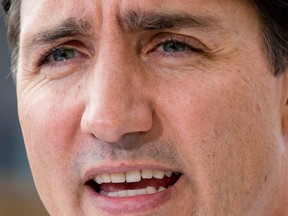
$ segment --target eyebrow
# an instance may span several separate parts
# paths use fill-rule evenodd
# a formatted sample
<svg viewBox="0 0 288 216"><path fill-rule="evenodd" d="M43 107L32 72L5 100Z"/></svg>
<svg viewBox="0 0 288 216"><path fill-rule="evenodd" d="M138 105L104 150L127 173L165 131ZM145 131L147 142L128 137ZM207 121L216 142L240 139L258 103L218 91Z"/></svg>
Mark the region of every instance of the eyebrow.
<svg viewBox="0 0 288 216"><path fill-rule="evenodd" d="M24 47L29 48L30 48L40 44L43 44L50 43L59 39L69 37L88 37L90 34L91 36L92 28L91 24L87 21L78 20L75 18L69 18L59 25L50 29L42 31L40 31L34 35L33 36L31 40L29 40L29 44Z"/></svg>
<svg viewBox="0 0 288 216"><path fill-rule="evenodd" d="M191 28L196 28L201 30L210 31L217 29L224 28L220 25L220 21L216 18L211 16L196 16L191 14L181 12L171 13L166 13L150 12L138 10L132 10L128 12L117 18L118 24L123 32L130 33L128 32L152 31L168 29ZM24 48L26 51L41 44L52 43L52 42L62 38L73 37L77 38L84 37L88 37L92 35L93 31L91 23L88 21L80 20L76 18L69 18L58 25L47 30L40 31L34 35L32 37Z"/></svg>
<svg viewBox="0 0 288 216"><path fill-rule="evenodd" d="M135 11L130 11L122 16L118 17L118 22L123 31L128 32L136 32L146 30L160 30L176 28L195 28L203 30L210 30L224 27L220 25L220 21L216 17L208 16L198 16L188 13L179 12L173 13L159 13L155 12Z"/></svg>

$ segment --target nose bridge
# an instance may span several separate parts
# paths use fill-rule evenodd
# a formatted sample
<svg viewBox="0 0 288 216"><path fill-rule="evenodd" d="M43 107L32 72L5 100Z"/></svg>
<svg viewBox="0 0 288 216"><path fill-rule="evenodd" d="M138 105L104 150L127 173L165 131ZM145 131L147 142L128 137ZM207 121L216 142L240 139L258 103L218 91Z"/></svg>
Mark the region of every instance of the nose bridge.
<svg viewBox="0 0 288 216"><path fill-rule="evenodd" d="M99 68L93 77L92 82L89 89L89 101L88 105L92 112L97 116L98 120L101 116L102 120L106 119L108 121L116 121L119 117L120 113L127 113L133 104L132 86L131 79L126 73L120 72L124 68L120 68L116 71L108 64L104 64L103 67Z"/></svg>
<svg viewBox="0 0 288 216"><path fill-rule="evenodd" d="M109 39L103 46L99 51L99 55L93 71L92 77L92 82L90 86L91 91L90 98L90 102L93 102L99 108L103 107L105 112L115 112L114 115L116 114L115 106L117 106L117 112L127 111L131 108L136 92L132 91L134 83L132 81L136 79L135 72L133 69L133 65L127 61L124 56L125 54L119 46L112 43Z"/></svg>
<svg viewBox="0 0 288 216"><path fill-rule="evenodd" d="M92 133L98 138L106 141L113 142L117 141L123 134L139 131L144 131L149 129L151 125L150 113L149 108L145 102L145 98L141 97L143 88L141 80L140 74L136 72L137 66L132 62L138 62L131 60L132 57L128 57L127 52L129 52L119 45L120 43L113 45L112 41L106 40L102 45L99 51L97 60L91 72L91 79L89 80L88 95L88 99L86 103L86 108L82 120L82 125L84 132Z"/></svg>

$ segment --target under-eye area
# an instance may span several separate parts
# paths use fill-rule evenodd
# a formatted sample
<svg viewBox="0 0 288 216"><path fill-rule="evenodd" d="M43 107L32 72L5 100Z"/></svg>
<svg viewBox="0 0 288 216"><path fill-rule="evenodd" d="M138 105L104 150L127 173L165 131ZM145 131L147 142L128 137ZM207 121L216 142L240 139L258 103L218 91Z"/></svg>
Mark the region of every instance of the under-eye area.
<svg viewBox="0 0 288 216"><path fill-rule="evenodd" d="M163 191L170 188L172 186L178 181L182 174L177 172L170 171L152 170L135 170L133 171L129 171L125 173L105 173L96 175L93 179L91 179L86 182L86 186L91 188L99 194L110 197L128 197L142 195L152 194Z"/></svg>

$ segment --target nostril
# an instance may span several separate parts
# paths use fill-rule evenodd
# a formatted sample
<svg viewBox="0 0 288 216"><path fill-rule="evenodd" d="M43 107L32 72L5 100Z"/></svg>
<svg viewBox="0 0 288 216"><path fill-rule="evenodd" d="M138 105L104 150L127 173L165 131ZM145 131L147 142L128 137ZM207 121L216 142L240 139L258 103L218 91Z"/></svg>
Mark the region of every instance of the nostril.
<svg viewBox="0 0 288 216"><path fill-rule="evenodd" d="M82 131L87 134L88 134L97 139L108 143L116 143L127 134L140 134L138 133L143 131L138 131L136 127L134 128L128 128L129 126L129 120L121 122L100 122L96 120L93 122L84 122L84 120L82 126Z"/></svg>
<svg viewBox="0 0 288 216"><path fill-rule="evenodd" d="M129 134L134 134L140 132L147 132L152 128L153 124L153 111L148 103L144 97L142 102L132 102L135 100L127 100L120 95L108 97L110 94L101 93L104 95L92 95L86 105L83 113L81 119L81 130L86 134L92 135L99 140L110 143L114 143L120 140L124 135Z"/></svg>

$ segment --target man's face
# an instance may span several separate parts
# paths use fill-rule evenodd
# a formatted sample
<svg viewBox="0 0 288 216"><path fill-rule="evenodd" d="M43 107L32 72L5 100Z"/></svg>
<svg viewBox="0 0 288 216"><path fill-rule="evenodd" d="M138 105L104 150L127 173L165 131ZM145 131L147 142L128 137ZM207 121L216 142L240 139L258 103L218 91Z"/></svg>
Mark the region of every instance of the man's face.
<svg viewBox="0 0 288 216"><path fill-rule="evenodd" d="M41 198L51 215L191 215L195 216L212 215L268 215L278 190L282 173L282 163L283 143L281 123L281 107L283 103L283 76L275 78L272 74L261 35L257 14L250 5L241 1L191 0L143 0L139 1L63 0L54 1L44 0L22 0L21 15L20 54L17 81L20 120L33 175Z"/></svg>

